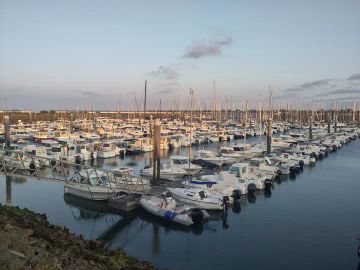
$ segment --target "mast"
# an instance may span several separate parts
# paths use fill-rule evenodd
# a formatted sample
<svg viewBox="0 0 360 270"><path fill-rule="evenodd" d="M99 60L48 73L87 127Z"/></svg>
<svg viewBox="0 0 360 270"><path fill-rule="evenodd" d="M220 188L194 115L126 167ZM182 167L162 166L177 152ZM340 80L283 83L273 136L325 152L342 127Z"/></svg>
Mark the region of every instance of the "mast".
<svg viewBox="0 0 360 270"><path fill-rule="evenodd" d="M189 167L189 175L190 173L190 167L191 161L190 163L191 156L191 152L192 136L192 114L193 100L193 96L194 92L192 88L189 88L189 94L191 95L190 99L191 97L190 104L190 140L188 156L189 160L188 159Z"/></svg>
<svg viewBox="0 0 360 270"><path fill-rule="evenodd" d="M145 123L146 104L147 100L147 80L145 80L144 94L144 98L143 113L143 117Z"/></svg>

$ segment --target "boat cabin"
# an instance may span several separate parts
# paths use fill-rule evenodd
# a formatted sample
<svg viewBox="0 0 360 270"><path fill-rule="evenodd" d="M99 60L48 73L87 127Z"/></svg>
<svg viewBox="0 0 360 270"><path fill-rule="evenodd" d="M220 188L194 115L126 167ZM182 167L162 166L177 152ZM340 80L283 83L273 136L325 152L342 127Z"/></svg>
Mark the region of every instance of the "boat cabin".
<svg viewBox="0 0 360 270"><path fill-rule="evenodd" d="M236 177L240 177L248 173L249 167L247 163L237 163L233 165L232 165L229 171L229 173L235 175Z"/></svg>
<svg viewBox="0 0 360 270"><path fill-rule="evenodd" d="M182 156L172 156L171 158L170 156L171 163L175 165L184 165L189 164L189 160L188 157Z"/></svg>

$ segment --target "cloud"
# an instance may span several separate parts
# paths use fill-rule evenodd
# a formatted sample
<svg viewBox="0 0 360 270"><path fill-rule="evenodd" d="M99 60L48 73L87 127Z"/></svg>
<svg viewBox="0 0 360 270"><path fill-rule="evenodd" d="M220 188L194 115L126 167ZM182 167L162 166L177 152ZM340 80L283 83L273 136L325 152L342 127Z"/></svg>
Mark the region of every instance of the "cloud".
<svg viewBox="0 0 360 270"><path fill-rule="evenodd" d="M354 98L355 97L351 96L350 97L334 98L328 99L324 99L318 100L318 101L326 103L334 103L335 101L338 102L353 102Z"/></svg>
<svg viewBox="0 0 360 270"><path fill-rule="evenodd" d="M329 91L331 92L322 93L315 95L320 97L322 96L324 97L328 96L333 95L352 94L360 94L360 89L336 89L338 90Z"/></svg>
<svg viewBox="0 0 360 270"><path fill-rule="evenodd" d="M284 90L284 92L296 92L301 91L304 89L300 87L295 87L293 88L289 88Z"/></svg>
<svg viewBox="0 0 360 270"><path fill-rule="evenodd" d="M197 42L187 48L186 52L182 56L182 58L197 59L198 59L203 57L221 55L223 47L232 44L233 40L231 37L227 37L229 38L215 40L211 40L206 42Z"/></svg>
<svg viewBox="0 0 360 270"><path fill-rule="evenodd" d="M322 86L329 85L329 82L333 80L329 79L322 79L324 80L319 80L311 82L304 83L299 86L302 88L309 88L318 87Z"/></svg>
<svg viewBox="0 0 360 270"><path fill-rule="evenodd" d="M317 88L322 87L330 87L330 82L336 81L333 79L321 79L323 80L318 80L310 82L306 82L302 84L294 86L295 87L289 88L284 90L284 92L299 92L305 90ZM331 85L332 87L335 85Z"/></svg>
<svg viewBox="0 0 360 270"><path fill-rule="evenodd" d="M179 65L175 64L170 64L172 65L164 66L160 66L155 70L151 72L150 71L150 75L164 79L169 80L174 80L178 79L180 75L179 70Z"/></svg>
<svg viewBox="0 0 360 270"><path fill-rule="evenodd" d="M169 94L173 92L173 90L171 89L166 89L164 90L160 90L156 92L159 94Z"/></svg>
<svg viewBox="0 0 360 270"><path fill-rule="evenodd" d="M83 91L80 93L86 96L97 96L97 93L90 91Z"/></svg>
<svg viewBox="0 0 360 270"><path fill-rule="evenodd" d="M356 74L351 74L353 75L349 76L348 80L360 80L360 73L354 73Z"/></svg>

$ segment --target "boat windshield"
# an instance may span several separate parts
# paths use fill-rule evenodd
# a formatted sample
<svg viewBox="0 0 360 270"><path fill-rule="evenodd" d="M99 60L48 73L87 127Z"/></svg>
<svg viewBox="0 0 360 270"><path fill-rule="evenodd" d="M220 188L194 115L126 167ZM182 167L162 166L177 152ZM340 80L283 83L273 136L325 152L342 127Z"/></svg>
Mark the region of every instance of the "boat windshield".
<svg viewBox="0 0 360 270"><path fill-rule="evenodd" d="M237 167L231 167L230 171L228 172L232 174L238 175L239 171L239 168Z"/></svg>
<svg viewBox="0 0 360 270"><path fill-rule="evenodd" d="M173 163L177 165L188 164L188 160L186 159L175 159L174 158Z"/></svg>

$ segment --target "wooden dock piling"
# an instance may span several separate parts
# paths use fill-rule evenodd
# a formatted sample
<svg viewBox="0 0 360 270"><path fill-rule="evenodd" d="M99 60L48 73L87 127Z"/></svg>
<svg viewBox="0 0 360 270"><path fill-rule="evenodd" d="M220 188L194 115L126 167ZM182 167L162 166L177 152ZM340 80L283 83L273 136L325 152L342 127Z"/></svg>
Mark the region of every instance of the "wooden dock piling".
<svg viewBox="0 0 360 270"><path fill-rule="evenodd" d="M309 139L312 140L313 138L312 125L313 127L313 116L310 116L309 120L310 118L309 125Z"/></svg>
<svg viewBox="0 0 360 270"><path fill-rule="evenodd" d="M269 118L268 121L267 139L267 154L269 155L271 153L271 149L272 135L272 118Z"/></svg>
<svg viewBox="0 0 360 270"><path fill-rule="evenodd" d="M11 141L10 134L10 120L9 116L5 115L7 116L4 116L4 121L5 137L5 147L6 149L10 149L10 139Z"/></svg>
<svg viewBox="0 0 360 270"><path fill-rule="evenodd" d="M158 185L160 180L160 145L161 127L161 123L159 119L156 119L154 125L154 129L153 134L154 132L153 141L154 145L153 146L153 185Z"/></svg>

